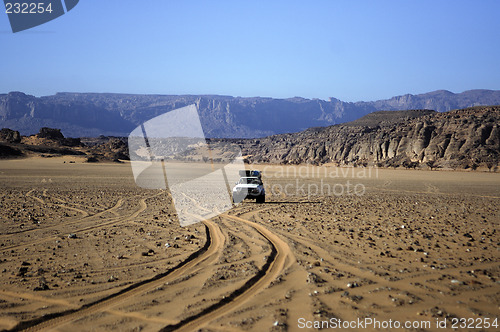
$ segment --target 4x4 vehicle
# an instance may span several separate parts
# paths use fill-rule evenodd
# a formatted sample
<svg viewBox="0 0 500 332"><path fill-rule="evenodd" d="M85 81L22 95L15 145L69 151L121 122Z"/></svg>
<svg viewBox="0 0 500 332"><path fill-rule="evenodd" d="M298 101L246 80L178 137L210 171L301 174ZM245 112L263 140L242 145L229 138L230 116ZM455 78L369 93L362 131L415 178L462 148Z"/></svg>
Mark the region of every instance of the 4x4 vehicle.
<svg viewBox="0 0 500 332"><path fill-rule="evenodd" d="M265 203L265 191L263 183L261 177L261 172L253 170L241 170L239 173L241 178L239 180L236 184L232 191L233 197L233 202L238 203L242 201L247 198L256 199L256 203Z"/></svg>

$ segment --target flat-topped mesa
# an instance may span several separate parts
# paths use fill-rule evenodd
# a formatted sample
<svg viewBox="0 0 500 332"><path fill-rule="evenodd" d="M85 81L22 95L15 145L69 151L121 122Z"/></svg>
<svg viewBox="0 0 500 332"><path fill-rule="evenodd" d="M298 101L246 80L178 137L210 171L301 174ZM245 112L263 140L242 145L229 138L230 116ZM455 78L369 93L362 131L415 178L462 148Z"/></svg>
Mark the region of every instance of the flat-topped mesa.
<svg viewBox="0 0 500 332"><path fill-rule="evenodd" d="M254 138L277 134L300 131L313 127L321 127L349 122L375 111L422 110L433 110L440 112L480 105L500 105L500 91L486 90L471 90L456 94L446 91L435 91L430 93L414 95L406 95L383 100L361 102L347 102L334 98L326 100L296 97L283 99L263 97L241 97L206 95L154 95L95 93L59 93L49 96L37 97L18 92L0 95L0 128L5 127L17 130L23 135L30 135L38 132L40 127L60 128L62 133L67 137L127 136L134 128L155 117L164 113L193 104L197 106L202 126L206 137L215 138Z"/></svg>

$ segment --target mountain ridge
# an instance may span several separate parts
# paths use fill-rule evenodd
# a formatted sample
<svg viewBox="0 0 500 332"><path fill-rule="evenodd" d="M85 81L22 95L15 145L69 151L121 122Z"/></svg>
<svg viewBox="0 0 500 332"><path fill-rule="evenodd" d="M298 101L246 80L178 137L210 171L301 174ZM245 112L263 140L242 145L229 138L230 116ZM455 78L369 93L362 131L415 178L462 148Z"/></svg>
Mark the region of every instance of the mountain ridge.
<svg viewBox="0 0 500 332"><path fill-rule="evenodd" d="M148 120L171 110L195 103L199 109L200 119L207 137L247 138L263 137L276 134L301 131L311 127L321 127L353 121L373 112L382 110L431 109L440 112L480 105L493 105L500 104L500 90L492 90L478 89L455 93L445 90L440 90L416 95L408 94L375 101L345 102L332 97L327 100L296 97L281 99L266 97L236 97L220 95L149 95L106 93L83 93L59 92L54 95L37 97L18 92L0 94L0 127L7 127L19 131L24 135L34 134L42 127L60 128L66 137L97 136L101 135L116 136L126 136L137 126Z"/></svg>
<svg viewBox="0 0 500 332"><path fill-rule="evenodd" d="M315 127L300 132L274 135L262 138L248 139L208 139L211 151L210 158L215 162L229 162L239 154L240 148L246 163L269 164L289 164L293 165L308 164L318 165L333 164L340 166L364 166L422 168L475 169L479 167L485 167L496 172L500 158L500 106L482 106L445 112L439 112L426 110L380 111L374 112L352 122L325 127ZM59 129L41 128L38 134L30 136L21 136L19 132L8 129L0 129L0 158L12 158L40 154L46 157L61 155L85 155L88 161L105 161L141 158L139 152L146 147L137 146L130 151L125 137L65 138ZM182 161L191 162L201 161L207 152L203 147L197 145L181 154L171 154ZM156 143L165 145L166 151L170 150L175 151L175 141L162 141Z"/></svg>

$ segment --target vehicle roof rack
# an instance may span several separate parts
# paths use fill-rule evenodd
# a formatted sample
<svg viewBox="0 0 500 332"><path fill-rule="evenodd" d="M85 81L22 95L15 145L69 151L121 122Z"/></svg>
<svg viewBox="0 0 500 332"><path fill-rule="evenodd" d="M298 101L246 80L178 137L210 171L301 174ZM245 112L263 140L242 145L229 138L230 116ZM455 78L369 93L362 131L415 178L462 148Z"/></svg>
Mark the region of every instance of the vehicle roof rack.
<svg viewBox="0 0 500 332"><path fill-rule="evenodd" d="M239 173L240 177L256 177L261 178L261 172L257 170L240 170Z"/></svg>

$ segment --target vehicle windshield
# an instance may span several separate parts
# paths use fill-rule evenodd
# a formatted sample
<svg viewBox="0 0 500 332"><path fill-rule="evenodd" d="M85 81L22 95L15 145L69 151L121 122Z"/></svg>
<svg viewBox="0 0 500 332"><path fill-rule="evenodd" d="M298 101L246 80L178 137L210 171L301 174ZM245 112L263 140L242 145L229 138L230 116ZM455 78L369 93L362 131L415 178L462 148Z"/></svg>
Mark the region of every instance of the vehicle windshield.
<svg viewBox="0 0 500 332"><path fill-rule="evenodd" d="M260 185L263 183L257 178L253 178L243 177L245 178L240 178L239 183L240 184L255 184Z"/></svg>

